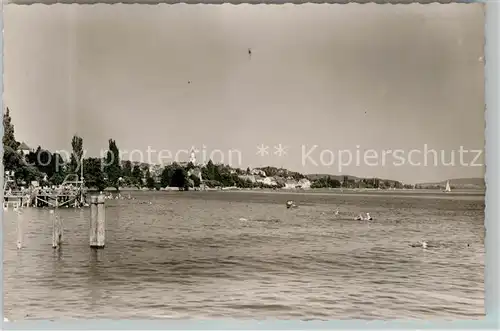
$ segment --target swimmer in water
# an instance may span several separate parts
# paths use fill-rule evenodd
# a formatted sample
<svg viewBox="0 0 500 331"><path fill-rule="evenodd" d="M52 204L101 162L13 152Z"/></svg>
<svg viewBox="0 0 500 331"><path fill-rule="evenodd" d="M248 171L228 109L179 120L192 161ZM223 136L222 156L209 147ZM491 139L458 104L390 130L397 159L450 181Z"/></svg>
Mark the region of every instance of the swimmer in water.
<svg viewBox="0 0 500 331"><path fill-rule="evenodd" d="M412 247L420 247L424 249L428 248L428 243L425 241L422 240L417 243L409 245Z"/></svg>

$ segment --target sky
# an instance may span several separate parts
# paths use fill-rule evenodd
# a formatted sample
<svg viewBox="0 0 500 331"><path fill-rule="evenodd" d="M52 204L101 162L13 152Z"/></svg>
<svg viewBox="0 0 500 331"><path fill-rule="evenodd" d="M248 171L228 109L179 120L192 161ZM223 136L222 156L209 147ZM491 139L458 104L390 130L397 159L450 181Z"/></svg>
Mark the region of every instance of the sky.
<svg viewBox="0 0 500 331"><path fill-rule="evenodd" d="M126 159L154 162L188 161L188 150L195 146L199 162L209 158L240 167L278 166L305 173L324 173L395 179L410 183L435 181L463 177L484 177L483 155L474 151L484 149L484 13L482 4L379 5L375 4L235 5L38 5L22 6L9 4L4 7L4 106L10 109L17 139L35 148L39 145L48 150L71 150L70 141L74 134L82 135L88 156L96 156L107 147L109 138L114 139ZM260 144L268 148L258 154Z"/></svg>

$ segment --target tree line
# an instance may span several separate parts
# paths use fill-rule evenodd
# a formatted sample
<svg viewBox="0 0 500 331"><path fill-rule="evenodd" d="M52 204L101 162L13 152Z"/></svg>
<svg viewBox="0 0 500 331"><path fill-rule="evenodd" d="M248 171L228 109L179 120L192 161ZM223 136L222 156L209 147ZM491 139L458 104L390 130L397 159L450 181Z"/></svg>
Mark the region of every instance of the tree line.
<svg viewBox="0 0 500 331"><path fill-rule="evenodd" d="M4 153L3 158L5 171L14 171L14 177L17 182L28 184L36 180L43 186L60 185L68 174L83 175L86 186L100 190L110 187L118 188L123 187L130 187L154 189L158 190L162 187L176 187L182 190L187 190L201 186L200 173L203 180L203 184L210 188L221 187L262 188L281 188L285 186L285 179L290 178L296 181L306 178L303 174L285 169L267 166L257 169L267 177L274 177L276 181L275 185L267 185L263 183L253 181L243 175L251 175L252 171L248 168L245 170L222 164L215 164L210 160L203 167L196 167L191 162L184 165L175 162L165 166L154 173L151 172L151 165L127 160L120 160L120 152L115 140L109 138L108 149L104 157L90 157L84 158L84 151L83 138L76 135L72 136L71 144L72 150L68 161L62 155L45 150L40 146L24 155L19 152L20 143L16 140L9 107L3 115L4 134L3 139ZM311 188L337 188L341 187L352 188L356 187L379 188L402 187L402 183L391 181L382 181L378 179L361 179L356 181L345 176L342 182L329 176L323 176L312 181Z"/></svg>
<svg viewBox="0 0 500 331"><path fill-rule="evenodd" d="M261 183L256 183L241 177L243 175L250 175L251 169L234 169L228 165L220 164L215 164L210 160L202 168L197 168L191 162L183 166L177 162L164 166L159 175L151 173L149 164L120 159L119 149L115 140L109 138L108 145L108 150L103 158L95 157L84 157L84 151L83 138L76 135L71 140L72 151L69 160L65 160L63 156L57 153L53 153L39 146L33 151L29 151L26 156L19 152L20 143L16 140L9 107L3 115L4 133L3 139L4 151L3 161L5 171L14 171L14 179L18 182L27 184L37 180L42 186L61 185L68 174L83 175L86 186L100 190L110 187L118 188L123 187L131 187L157 189L164 187L176 187L182 190L201 186L199 174L200 170L204 185L208 187L229 187L234 186L244 188L263 187L269 187ZM267 176L288 176L298 179L305 177L298 173L272 167L266 167L261 169ZM284 186L278 183L277 187Z"/></svg>

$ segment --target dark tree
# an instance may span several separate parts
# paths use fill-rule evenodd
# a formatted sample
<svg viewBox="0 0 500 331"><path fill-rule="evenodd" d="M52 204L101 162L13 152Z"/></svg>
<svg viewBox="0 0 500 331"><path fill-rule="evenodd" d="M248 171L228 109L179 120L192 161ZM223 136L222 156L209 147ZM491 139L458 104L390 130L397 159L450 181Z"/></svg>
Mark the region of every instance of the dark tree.
<svg viewBox="0 0 500 331"><path fill-rule="evenodd" d="M33 166L37 168L40 172L44 173L49 177L53 176L54 173L58 170L58 166L57 162L62 162L61 159L56 160L53 154L49 151L43 149L39 145L38 148L33 152L28 153L26 157L28 163Z"/></svg>
<svg viewBox="0 0 500 331"><path fill-rule="evenodd" d="M146 187L149 189L155 189L156 184L154 179L151 175L150 171L148 170L146 174Z"/></svg>
<svg viewBox="0 0 500 331"><path fill-rule="evenodd" d="M343 187L347 187L348 183L348 176L343 176L343 180L342 185Z"/></svg>
<svg viewBox="0 0 500 331"><path fill-rule="evenodd" d="M79 171L80 173L81 169L84 151L83 150L83 138L80 137L76 135L74 135L71 142L72 147L72 151L70 159L70 172L71 172L80 176Z"/></svg>
<svg viewBox="0 0 500 331"><path fill-rule="evenodd" d="M180 189L185 188L188 183L187 180L186 172L185 170L181 168L177 168L173 173L171 180L171 186L173 187L177 187Z"/></svg>
<svg viewBox="0 0 500 331"><path fill-rule="evenodd" d="M12 121L9 108L7 107L3 117L4 132L3 141L4 148L9 147L13 150L17 152L20 143L16 141L15 137L15 133L14 126L12 123Z"/></svg>
<svg viewBox="0 0 500 331"><path fill-rule="evenodd" d="M139 165L134 165L133 169L132 170L132 177L135 184L139 187L143 186L142 185L142 182L143 174L141 169Z"/></svg>
<svg viewBox="0 0 500 331"><path fill-rule="evenodd" d="M199 187L201 183L201 182L198 176L194 175L191 175L189 178L192 180L194 188L195 187Z"/></svg>
<svg viewBox="0 0 500 331"><path fill-rule="evenodd" d="M316 180L311 184L311 188L336 188L341 187L341 182L329 176L325 176L327 177L321 177Z"/></svg>
<svg viewBox="0 0 500 331"><path fill-rule="evenodd" d="M27 183L29 183L32 181L40 181L42 177L41 173L37 168L33 166L26 165L20 168L19 168L16 174L16 178L19 179L23 180Z"/></svg>
<svg viewBox="0 0 500 331"><path fill-rule="evenodd" d="M217 181L222 182L223 174L223 173L219 167L218 166L214 166L213 171L213 179Z"/></svg>
<svg viewBox="0 0 500 331"><path fill-rule="evenodd" d="M22 158L18 152L19 142L16 141L14 131L14 127L10 115L10 111L8 106L3 116L4 133L3 138L4 156L3 154L4 169L8 171L17 170L21 166Z"/></svg>
<svg viewBox="0 0 500 331"><path fill-rule="evenodd" d="M119 179L121 176L121 169L119 155L119 150L116 143L113 139L109 139L109 144L108 151L106 157L106 164L105 171L107 175L108 179L109 185L119 190Z"/></svg>
<svg viewBox="0 0 500 331"><path fill-rule="evenodd" d="M100 191L104 190L107 186L104 174L102 165L103 161L101 158L88 158L84 160L84 176L86 183L87 187L95 188Z"/></svg>
<svg viewBox="0 0 500 331"><path fill-rule="evenodd" d="M206 166L202 168L202 176L204 179L211 180L215 180L215 170L216 168L212 161L213 160L209 160L206 165Z"/></svg>
<svg viewBox="0 0 500 331"><path fill-rule="evenodd" d="M58 185L62 184L66 176L66 174L62 170L58 172L55 172L52 176L48 178L49 182L49 184Z"/></svg>
<svg viewBox="0 0 500 331"><path fill-rule="evenodd" d="M132 177L132 162L129 160L128 160L124 162L123 167L123 176L128 177Z"/></svg>
<svg viewBox="0 0 500 331"><path fill-rule="evenodd" d="M7 172L12 170L16 171L22 164L22 158L20 154L9 146L4 146L4 153L3 158L4 168Z"/></svg>
<svg viewBox="0 0 500 331"><path fill-rule="evenodd" d="M179 168L179 167L174 164L169 165L165 166L162 172L160 182L162 187L166 187L171 186L173 174L174 174L175 170Z"/></svg>

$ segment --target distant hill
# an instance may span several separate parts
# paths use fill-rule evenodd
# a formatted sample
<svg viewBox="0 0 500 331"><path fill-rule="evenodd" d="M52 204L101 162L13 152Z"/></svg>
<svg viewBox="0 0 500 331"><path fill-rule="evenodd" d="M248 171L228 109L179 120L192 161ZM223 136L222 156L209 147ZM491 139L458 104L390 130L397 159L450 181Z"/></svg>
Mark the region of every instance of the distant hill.
<svg viewBox="0 0 500 331"><path fill-rule="evenodd" d="M316 180L321 178L330 177L330 178L338 180L342 182L345 176L348 177L348 180L356 180L369 179L373 179L370 177L358 177L350 175L341 175L321 174L306 174L305 177L311 181ZM387 181L392 183L395 182L399 182L391 179L377 178L381 181Z"/></svg>
<svg viewBox="0 0 500 331"><path fill-rule="evenodd" d="M344 180L344 176L348 176L348 180L356 180L360 178L358 177L347 175L340 175L320 174L306 174L305 176L308 180L312 181L317 180L321 178L329 177L332 179L333 179L337 180L341 182Z"/></svg>
<svg viewBox="0 0 500 331"><path fill-rule="evenodd" d="M454 179L449 179L450 185L452 188L465 189L485 189L485 182L484 178L456 178ZM445 187L448 180L443 180L445 181L430 183L422 183L417 185L423 188L430 187Z"/></svg>

